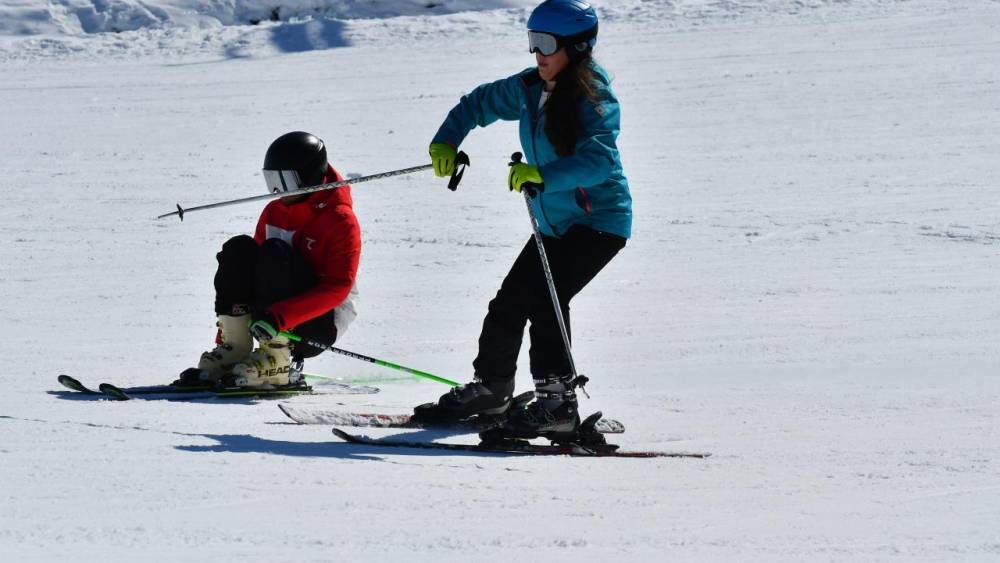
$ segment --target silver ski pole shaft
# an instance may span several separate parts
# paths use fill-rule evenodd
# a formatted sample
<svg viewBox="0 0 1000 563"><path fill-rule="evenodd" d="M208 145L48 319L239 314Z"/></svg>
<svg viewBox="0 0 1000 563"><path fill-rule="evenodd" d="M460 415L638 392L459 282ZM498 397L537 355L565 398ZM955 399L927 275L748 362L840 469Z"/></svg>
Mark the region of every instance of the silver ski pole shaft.
<svg viewBox="0 0 1000 563"><path fill-rule="evenodd" d="M531 206L529 192L531 184L526 184L522 191L532 227L534 239L536 243L544 273L562 338L569 366L574 380L578 376L571 350L571 345L562 310L547 255L539 228L537 218ZM512 164L521 162L522 156L521 152L515 152L512 156ZM587 392L580 387L582 391Z"/></svg>
<svg viewBox="0 0 1000 563"><path fill-rule="evenodd" d="M183 221L185 214L189 212L216 208L255 201L263 201L312 193L336 188L351 184L355 184L407 174L430 169L434 166L429 164L396 170L330 183L307 187L292 191L271 193L185 208L177 203L177 210L157 217L157 220L176 215ZM448 185L450 190L455 191L464 173L464 166L469 165L469 157L463 152L459 152L456 161L456 166Z"/></svg>

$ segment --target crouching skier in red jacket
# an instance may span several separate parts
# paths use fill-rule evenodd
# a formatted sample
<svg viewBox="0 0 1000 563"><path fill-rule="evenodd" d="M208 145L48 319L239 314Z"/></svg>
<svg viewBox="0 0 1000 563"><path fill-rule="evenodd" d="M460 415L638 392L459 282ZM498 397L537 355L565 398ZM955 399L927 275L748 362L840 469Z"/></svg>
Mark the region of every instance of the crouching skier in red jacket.
<svg viewBox="0 0 1000 563"><path fill-rule="evenodd" d="M228 240L217 255L218 265L215 281L218 322L217 347L202 354L197 367L185 370L176 384L201 385L207 383L248 387L297 385L301 380L302 359L317 355L323 350L290 340L280 332L289 330L306 339L332 345L355 317L355 283L361 248L360 228L353 210L349 185L308 194L292 195L268 203L259 219L254 236L241 235ZM265 156L263 172L270 193L288 192L305 187L344 179L328 162L324 141L306 132L291 132L273 141ZM252 351L254 337L260 342L258 348Z"/></svg>

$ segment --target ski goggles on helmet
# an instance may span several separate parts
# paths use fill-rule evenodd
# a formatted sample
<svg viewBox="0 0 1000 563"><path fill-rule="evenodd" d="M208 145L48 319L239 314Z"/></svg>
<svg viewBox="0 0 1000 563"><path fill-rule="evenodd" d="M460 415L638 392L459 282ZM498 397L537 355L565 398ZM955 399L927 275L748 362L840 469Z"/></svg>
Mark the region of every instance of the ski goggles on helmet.
<svg viewBox="0 0 1000 563"><path fill-rule="evenodd" d="M547 33L535 31L528 31L529 47L529 53L539 52L544 56L550 56L556 53L559 49L561 45L558 37L554 35Z"/></svg>
<svg viewBox="0 0 1000 563"><path fill-rule="evenodd" d="M297 171L289 170L271 170L263 169L263 174L269 193L283 193L297 190L303 187Z"/></svg>

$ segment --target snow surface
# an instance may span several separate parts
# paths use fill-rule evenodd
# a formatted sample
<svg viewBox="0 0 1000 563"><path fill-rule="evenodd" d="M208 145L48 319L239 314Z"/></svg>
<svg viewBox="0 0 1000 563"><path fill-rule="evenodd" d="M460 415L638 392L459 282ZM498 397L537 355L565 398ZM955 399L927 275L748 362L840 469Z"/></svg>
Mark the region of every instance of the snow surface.
<svg viewBox="0 0 1000 563"><path fill-rule="evenodd" d="M165 383L211 345L214 254L225 238L251 229L261 204L193 213L182 223L152 219L174 208L260 193L260 161L271 139L302 128L324 137L343 172L366 174L425 163L427 142L451 105L473 86L529 67L522 26L533 1L284 1L279 20L248 24L273 6L260 1L0 0L0 132L0 316L8 330L1 340L0 551L3 561L466 561L470 559L564 561L997 561L1000 557L1000 276L1000 86L1000 2L622 0L597 2L603 23L598 55L611 71L623 106L622 156L635 196L635 236L615 261L573 303L576 362L593 379L585 406L626 422L623 448L712 451L709 460L533 459L343 445L324 427L290 425L272 402L217 403L97 402L54 393L59 372L126 385ZM359 185L353 190L364 236L359 319L340 343L345 348L466 381L485 305L530 232L522 202L503 187L507 157L518 145L512 124L475 131L464 146L474 162L457 194L427 173ZM442 385L328 354L310 362L308 369L381 386L379 396L295 397L294 404L403 412L444 392ZM518 389L531 387L523 368Z"/></svg>

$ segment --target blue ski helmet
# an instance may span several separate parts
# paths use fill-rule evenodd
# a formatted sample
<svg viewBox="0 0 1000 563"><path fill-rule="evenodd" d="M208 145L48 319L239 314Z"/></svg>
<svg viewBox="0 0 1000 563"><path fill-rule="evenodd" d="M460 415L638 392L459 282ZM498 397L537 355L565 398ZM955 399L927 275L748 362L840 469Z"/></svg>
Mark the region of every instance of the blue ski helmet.
<svg viewBox="0 0 1000 563"><path fill-rule="evenodd" d="M597 42L598 20L595 10L584 0L546 0L534 9L527 23L529 35L529 52L540 51L544 56L553 54L561 47L566 47L570 55L581 55L593 49ZM546 34L552 38L545 38Z"/></svg>

